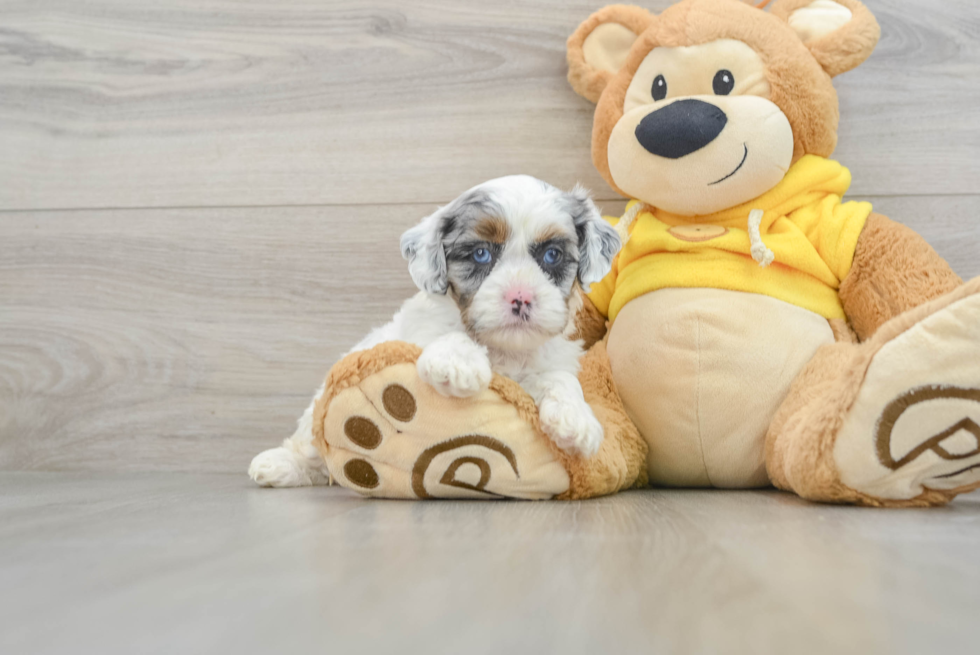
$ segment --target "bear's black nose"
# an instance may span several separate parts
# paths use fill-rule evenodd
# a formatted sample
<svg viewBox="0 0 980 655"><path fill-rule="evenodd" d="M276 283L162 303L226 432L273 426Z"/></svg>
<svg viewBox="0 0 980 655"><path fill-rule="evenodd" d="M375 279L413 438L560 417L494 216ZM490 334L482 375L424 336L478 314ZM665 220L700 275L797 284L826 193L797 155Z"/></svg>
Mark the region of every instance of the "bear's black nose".
<svg viewBox="0 0 980 655"><path fill-rule="evenodd" d="M727 124L727 116L721 109L712 104L694 99L686 99L677 101L644 117L635 130L636 139L647 151L655 155L671 159L679 159L703 148L715 140Z"/></svg>

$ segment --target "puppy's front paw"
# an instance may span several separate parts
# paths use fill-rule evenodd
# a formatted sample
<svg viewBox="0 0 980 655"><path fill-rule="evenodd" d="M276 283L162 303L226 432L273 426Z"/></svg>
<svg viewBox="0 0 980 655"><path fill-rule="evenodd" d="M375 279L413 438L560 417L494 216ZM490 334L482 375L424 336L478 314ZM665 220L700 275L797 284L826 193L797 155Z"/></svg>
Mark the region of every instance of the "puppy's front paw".
<svg viewBox="0 0 980 655"><path fill-rule="evenodd" d="M604 438L603 428L588 405L583 401L569 401L553 398L547 398L539 405L539 413L542 429L563 451L580 453L586 457L590 457L596 454Z"/></svg>
<svg viewBox="0 0 980 655"><path fill-rule="evenodd" d="M487 389L492 377L492 372L486 349L476 344L464 334L451 334L437 340L424 349L416 364L420 378L443 395L464 398L475 395Z"/></svg>

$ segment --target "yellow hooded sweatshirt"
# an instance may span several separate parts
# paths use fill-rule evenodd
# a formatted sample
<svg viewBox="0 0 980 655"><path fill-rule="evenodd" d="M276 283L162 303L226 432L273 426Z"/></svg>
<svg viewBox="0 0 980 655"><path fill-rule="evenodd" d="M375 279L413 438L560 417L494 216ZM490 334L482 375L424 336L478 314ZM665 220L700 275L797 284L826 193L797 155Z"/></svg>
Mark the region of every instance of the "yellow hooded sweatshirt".
<svg viewBox="0 0 980 655"><path fill-rule="evenodd" d="M684 217L657 209L644 209L630 226L630 238L603 282L593 285L589 297L598 309L612 321L626 304L637 297L659 289L675 287L725 289L767 295L830 318L845 318L837 290L851 268L857 241L872 209L870 202L841 202L851 183L851 173L837 162L807 154L791 167L782 181L767 193L743 205L706 216ZM763 267L752 257L748 221L753 210L763 211L759 236L776 257L771 265Z"/></svg>

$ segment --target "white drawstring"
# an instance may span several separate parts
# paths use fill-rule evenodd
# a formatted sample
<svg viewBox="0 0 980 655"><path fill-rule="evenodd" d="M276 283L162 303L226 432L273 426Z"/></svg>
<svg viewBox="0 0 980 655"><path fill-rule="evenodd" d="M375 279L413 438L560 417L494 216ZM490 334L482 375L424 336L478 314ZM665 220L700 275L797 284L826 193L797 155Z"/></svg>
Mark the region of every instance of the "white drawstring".
<svg viewBox="0 0 980 655"><path fill-rule="evenodd" d="M614 228L619 235L623 247L629 241L630 237L629 229L639 214L646 206L644 202L636 202L633 206L627 209Z"/></svg>
<svg viewBox="0 0 980 655"><path fill-rule="evenodd" d="M751 210L748 220L748 232L751 244L751 255L755 261L759 262L760 267L766 267L773 263L775 256L773 251L766 246L761 237L761 222L765 212L761 210Z"/></svg>

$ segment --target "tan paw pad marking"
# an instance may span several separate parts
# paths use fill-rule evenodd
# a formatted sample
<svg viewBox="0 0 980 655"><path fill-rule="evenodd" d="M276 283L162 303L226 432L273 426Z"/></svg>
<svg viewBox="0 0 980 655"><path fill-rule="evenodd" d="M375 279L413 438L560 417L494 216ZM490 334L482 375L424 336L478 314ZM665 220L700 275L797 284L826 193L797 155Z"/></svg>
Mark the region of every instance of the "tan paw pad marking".
<svg viewBox="0 0 980 655"><path fill-rule="evenodd" d="M344 432L348 439L355 444L367 450L372 450L376 448L381 444L382 438L381 432L374 422L361 416L354 416L347 419L344 425Z"/></svg>
<svg viewBox="0 0 980 655"><path fill-rule="evenodd" d="M873 357L865 373L863 383L836 438L834 456L841 482L852 489L876 498L891 500L908 500L921 495L925 490L960 491L980 485L980 366L980 295L973 294L958 300L928 316L883 344Z"/></svg>
<svg viewBox="0 0 980 655"><path fill-rule="evenodd" d="M484 491L486 486L490 479L491 475L490 465L485 460L475 457L462 457L453 461L440 479L440 484L473 490L474 491ZM461 478L457 478L457 474L460 468L463 468L471 464L476 467L479 472L479 478L475 483L469 482Z"/></svg>
<svg viewBox="0 0 980 655"><path fill-rule="evenodd" d="M386 411L395 419L402 422L410 422L415 415L417 408L417 404L413 395L403 386L399 384L390 384L385 389L382 395L382 403Z"/></svg>
<svg viewBox="0 0 980 655"><path fill-rule="evenodd" d="M503 457L509 465L516 479L520 479L516 458L512 449L494 438L480 435L474 435L454 438L437 444L425 450L414 463L412 474L412 489L418 498L431 498L425 483L426 473L432 463L437 457L459 449L475 446ZM488 493L486 487L491 478L491 464L482 456L469 455L455 458L445 467L445 471L439 480L440 484L471 491ZM478 469L480 476L476 482L470 482L457 478L457 474L464 465L473 465Z"/></svg>
<svg viewBox="0 0 980 655"><path fill-rule="evenodd" d="M893 438L896 434L896 427L907 412L914 412L925 403L940 401L962 401L980 403L980 389L933 385L929 385L910 390L892 401L885 409L876 427L876 447L880 463L893 471L912 463L925 453L930 452L942 460L954 462L980 456L980 424L969 415L959 417L968 410L965 405L957 409L955 404L947 410L945 417L948 427L925 439L903 454L895 455ZM934 477L941 479L952 478L980 467L980 462L972 465Z"/></svg>
<svg viewBox="0 0 980 655"><path fill-rule="evenodd" d="M338 483L368 496L392 498L461 498L484 499L506 497L537 499L550 498L569 489L569 475L551 451L550 443L521 417L516 408L489 389L469 399L445 398L419 379L414 361L389 366L379 373L371 374L333 397L324 415L323 432L327 447L324 456Z"/></svg>
<svg viewBox="0 0 980 655"><path fill-rule="evenodd" d="M373 466L365 460L359 458L350 460L344 465L343 470L347 480L359 487L367 489L372 489L378 486L380 482L379 476Z"/></svg>

